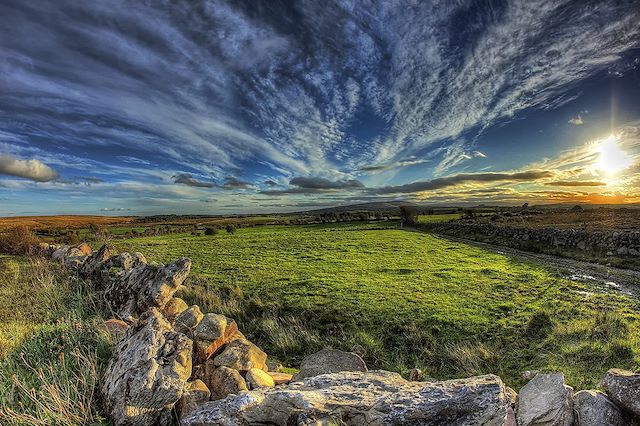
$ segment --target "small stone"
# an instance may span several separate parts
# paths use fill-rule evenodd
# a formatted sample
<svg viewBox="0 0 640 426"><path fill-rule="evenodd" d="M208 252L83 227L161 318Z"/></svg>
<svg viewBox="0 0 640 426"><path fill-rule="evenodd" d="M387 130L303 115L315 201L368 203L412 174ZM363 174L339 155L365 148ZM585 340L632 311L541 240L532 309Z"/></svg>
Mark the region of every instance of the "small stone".
<svg viewBox="0 0 640 426"><path fill-rule="evenodd" d="M212 400L216 400L224 398L228 395L233 394L237 394L243 391L247 391L248 389L245 381L237 370L223 366L222 366L215 369L211 377L211 387L210 389L212 393L211 398Z"/></svg>
<svg viewBox="0 0 640 426"><path fill-rule="evenodd" d="M214 362L216 366L225 366L240 371L247 371L253 368L258 368L266 371L268 369L266 365L267 355L262 350L252 343L245 339L239 339L233 341L225 346L223 352L214 358Z"/></svg>
<svg viewBox="0 0 640 426"><path fill-rule="evenodd" d="M422 381L423 379L423 373L420 369L414 368L415 369L411 369L409 373L409 381Z"/></svg>
<svg viewBox="0 0 640 426"><path fill-rule="evenodd" d="M575 394L574 399L574 410L576 418L576 426L599 426L603 425L620 426L630 425L628 416L618 407L602 392L590 390L583 390Z"/></svg>
<svg viewBox="0 0 640 426"><path fill-rule="evenodd" d="M355 371L364 372L368 371L365 363L360 356L356 354L333 349L324 349L314 354L310 355L303 359L299 372L294 376L294 380L299 380L307 377L311 377L323 374L340 372L345 371Z"/></svg>
<svg viewBox="0 0 640 426"><path fill-rule="evenodd" d="M539 372L538 370L527 370L523 372L522 373L522 377L523 379L528 381L534 378Z"/></svg>
<svg viewBox="0 0 640 426"><path fill-rule="evenodd" d="M126 333L129 327L127 323L119 319L111 318L113 319L105 320L104 324L107 330L111 336L114 342L118 342Z"/></svg>
<svg viewBox="0 0 640 426"><path fill-rule="evenodd" d="M187 335L192 336L192 332L197 326L204 316L200 309L198 305L193 305L188 309L184 311L176 317L174 329L179 332Z"/></svg>
<svg viewBox="0 0 640 426"><path fill-rule="evenodd" d="M247 385L250 389L254 389L268 387L275 387L275 382L270 374L260 369L252 368L247 372L245 377Z"/></svg>
<svg viewBox="0 0 640 426"><path fill-rule="evenodd" d="M82 243L75 247L83 254L83 255L88 256L92 254L92 248L86 243Z"/></svg>
<svg viewBox="0 0 640 426"><path fill-rule="evenodd" d="M291 374L279 372L268 372L267 374L271 376L274 381L275 385L282 385L290 383L293 379L293 375Z"/></svg>
<svg viewBox="0 0 640 426"><path fill-rule="evenodd" d="M606 374L602 380L600 385L606 392L608 396L616 405L637 416L640 416L640 374L620 369L611 369Z"/></svg>
<svg viewBox="0 0 640 426"><path fill-rule="evenodd" d="M557 374L538 374L521 389L518 398L516 416L518 426L571 426L573 423L573 389L564 383L564 376L561 372Z"/></svg>
<svg viewBox="0 0 640 426"><path fill-rule="evenodd" d="M176 297L172 297L167 303L163 309L163 313L165 317L170 323L174 324L176 319L178 315L185 311L189 308L185 301L183 299Z"/></svg>
<svg viewBox="0 0 640 426"><path fill-rule="evenodd" d="M176 408L181 418L186 416L192 412L201 405L210 400L211 392L202 380L197 379L187 383L181 398L176 404Z"/></svg>

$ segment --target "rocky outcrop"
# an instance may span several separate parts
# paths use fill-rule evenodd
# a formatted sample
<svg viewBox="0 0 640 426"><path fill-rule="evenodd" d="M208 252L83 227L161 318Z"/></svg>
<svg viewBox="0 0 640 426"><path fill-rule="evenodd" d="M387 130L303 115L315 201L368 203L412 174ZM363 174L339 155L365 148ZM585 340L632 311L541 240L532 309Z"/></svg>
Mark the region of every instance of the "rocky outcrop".
<svg viewBox="0 0 640 426"><path fill-rule="evenodd" d="M111 310L121 318L127 320L140 315L148 309L153 307L162 309L173 296L188 275L191 267L191 260L186 257L165 266L161 265L142 265L127 271L121 279L114 280L105 292L105 299L110 305Z"/></svg>
<svg viewBox="0 0 640 426"><path fill-rule="evenodd" d="M589 391L585 390L576 393L574 397L575 426L600 426L604 425L617 426L627 426L631 425L629 416L613 403L604 393L597 391Z"/></svg>
<svg viewBox="0 0 640 426"><path fill-rule="evenodd" d="M637 416L640 416L640 374L620 369L610 369L602 379L601 386L606 392L610 399L625 410Z"/></svg>
<svg viewBox="0 0 640 426"><path fill-rule="evenodd" d="M192 342L184 335L173 330L171 326L157 309L151 308L131 327L117 345L103 379L102 393L106 409L114 423L121 426L171 424L170 412L175 403L182 397L192 370Z"/></svg>
<svg viewBox="0 0 640 426"><path fill-rule="evenodd" d="M292 424L304 425L327 424L362 425L419 424L501 426L505 424L510 408L504 385L497 376L489 375L460 380L426 383L405 381L399 374L382 371L366 372L345 372L322 375L305 379L282 388L263 388L205 404L184 419L181 424L188 426L273 424L286 426Z"/></svg>
<svg viewBox="0 0 640 426"><path fill-rule="evenodd" d="M297 380L322 374L346 371L350 371L367 372L367 366L360 356L356 354L333 349L324 349L320 351L304 358L301 364L299 373L294 376L294 379Z"/></svg>
<svg viewBox="0 0 640 426"><path fill-rule="evenodd" d="M521 389L518 397L517 406L517 424L520 426L572 426L573 422L573 389L564 383L564 375L560 373L558 374L538 374Z"/></svg>

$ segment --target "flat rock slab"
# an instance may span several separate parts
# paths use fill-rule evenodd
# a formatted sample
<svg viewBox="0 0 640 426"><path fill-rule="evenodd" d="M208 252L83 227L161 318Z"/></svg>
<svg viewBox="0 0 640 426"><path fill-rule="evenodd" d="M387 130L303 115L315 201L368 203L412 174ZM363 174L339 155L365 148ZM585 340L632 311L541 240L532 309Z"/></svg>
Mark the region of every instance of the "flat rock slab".
<svg viewBox="0 0 640 426"><path fill-rule="evenodd" d="M324 349L304 358L301 364L299 373L295 374L293 379L298 380L323 374L346 371L367 372L367 366L360 356L354 353L331 349Z"/></svg>
<svg viewBox="0 0 640 426"><path fill-rule="evenodd" d="M381 371L364 372L344 372L321 375L275 388L262 388L204 404L181 421L183 426L204 426L223 425L230 426L271 424L284 426L293 424L302 425L331 424L358 425L401 425L500 426L508 424L511 411L510 400L499 377L492 375L479 376L467 379L438 382L409 382L396 373Z"/></svg>

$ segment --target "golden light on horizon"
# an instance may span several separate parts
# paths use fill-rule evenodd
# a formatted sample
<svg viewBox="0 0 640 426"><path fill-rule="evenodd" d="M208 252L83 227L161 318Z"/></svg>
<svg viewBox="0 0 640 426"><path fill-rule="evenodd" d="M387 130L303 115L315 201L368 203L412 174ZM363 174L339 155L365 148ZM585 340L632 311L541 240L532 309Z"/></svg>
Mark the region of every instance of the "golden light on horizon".
<svg viewBox="0 0 640 426"><path fill-rule="evenodd" d="M618 144L618 140L615 135L610 135L610 136L600 141L595 147L595 151L598 155L597 160L594 164L594 169L608 176L616 175L633 164L633 159L626 153L622 150Z"/></svg>

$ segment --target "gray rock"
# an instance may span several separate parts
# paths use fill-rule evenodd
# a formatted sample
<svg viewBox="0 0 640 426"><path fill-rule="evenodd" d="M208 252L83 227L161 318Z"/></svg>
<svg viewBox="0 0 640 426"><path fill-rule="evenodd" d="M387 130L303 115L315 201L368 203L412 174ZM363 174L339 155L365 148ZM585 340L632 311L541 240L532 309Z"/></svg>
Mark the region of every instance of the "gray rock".
<svg viewBox="0 0 640 426"><path fill-rule="evenodd" d="M640 416L640 374L620 369L611 369L606 374L602 380L600 385L606 392L609 398L617 405L636 416Z"/></svg>
<svg viewBox="0 0 640 426"><path fill-rule="evenodd" d="M200 309L198 305L194 305L189 308L178 315L175 320L175 327L176 331L183 333L189 336L189 337L193 337L193 331L197 326L204 316Z"/></svg>
<svg viewBox="0 0 640 426"><path fill-rule="evenodd" d="M157 309L153 308L143 314L137 322L130 327L125 336L118 343L104 376L101 390L106 411L116 426L169 424L171 416L170 412L175 403L181 398L192 369L192 341L182 334L175 332Z"/></svg>
<svg viewBox="0 0 640 426"><path fill-rule="evenodd" d="M564 376L561 372L556 374L538 374L521 389L518 397L516 414L517 418L517 424L520 426L571 426L573 423L573 389L564 384Z"/></svg>
<svg viewBox="0 0 640 426"><path fill-rule="evenodd" d="M618 407L602 392L590 390L583 390L575 394L574 399L575 426L599 426L603 425L620 426L627 426L631 424L627 415Z"/></svg>
<svg viewBox="0 0 640 426"><path fill-rule="evenodd" d="M176 405L176 408L181 419L197 409L201 405L210 400L211 392L202 380L197 379L187 383L183 395Z"/></svg>
<svg viewBox="0 0 640 426"><path fill-rule="evenodd" d="M182 421L183 426L242 425L273 424L282 426L291 424L306 425L329 424L352 425L403 425L502 426L507 422L510 408L504 385L499 377L491 375L441 382L425 383L405 381L399 374L382 371L365 372L344 372L321 375L273 388L263 388L203 405Z"/></svg>
<svg viewBox="0 0 640 426"><path fill-rule="evenodd" d="M294 376L294 380L299 380L308 377L316 376L322 374L349 371L366 372L367 368L365 363L360 356L354 353L331 349L324 349L320 351L304 358L301 364L299 373Z"/></svg>
<svg viewBox="0 0 640 426"><path fill-rule="evenodd" d="M108 268L103 267L109 258L113 257L113 250L110 246L105 244L98 250L93 252L86 260L80 272L83 277L91 279L95 288L102 288L109 283L109 277Z"/></svg>
<svg viewBox="0 0 640 426"><path fill-rule="evenodd" d="M152 307L162 309L173 296L188 275L191 267L191 259L183 258L166 266L144 265L136 267L126 272L121 279L116 280L108 286L105 292L105 298L108 302L113 312L117 313L122 319L127 319L138 315Z"/></svg>

